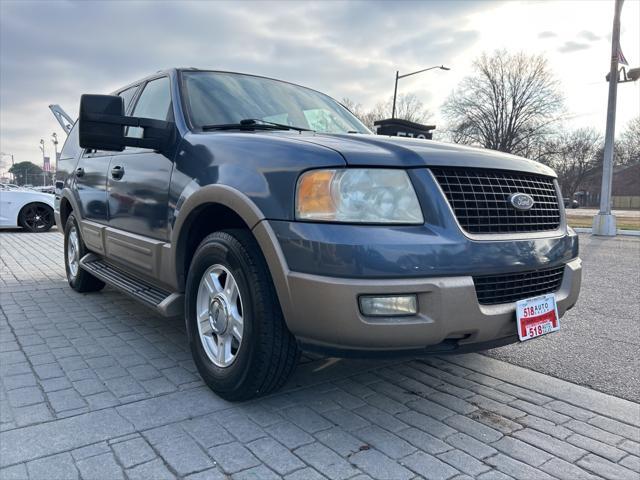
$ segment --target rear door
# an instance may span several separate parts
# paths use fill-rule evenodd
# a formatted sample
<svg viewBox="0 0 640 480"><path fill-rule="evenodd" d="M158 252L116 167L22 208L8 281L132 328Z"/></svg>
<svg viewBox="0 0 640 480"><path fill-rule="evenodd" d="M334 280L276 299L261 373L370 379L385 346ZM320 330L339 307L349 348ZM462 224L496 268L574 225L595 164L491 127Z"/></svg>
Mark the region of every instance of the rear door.
<svg viewBox="0 0 640 480"><path fill-rule="evenodd" d="M107 178L112 152L96 150L84 150L74 171L69 173L75 176L76 188L76 195L82 219L94 221L99 223L108 224L109 214L107 200ZM131 103L139 86L138 85L128 88L117 94L124 98L125 110ZM77 142L77 121L63 150L69 141Z"/></svg>
<svg viewBox="0 0 640 480"><path fill-rule="evenodd" d="M106 191L107 172L110 159L110 152L90 150L84 150L73 173L75 180L76 189L74 189L81 219L107 224L108 218Z"/></svg>
<svg viewBox="0 0 640 480"><path fill-rule="evenodd" d="M109 225L115 229L156 240L168 240L167 215L169 185L173 164L171 159L153 150L127 146L123 152L112 153L107 181L107 190L109 210ZM148 81L135 101L130 116L173 121L173 112L171 102L170 80L165 75ZM127 136L141 138L143 134L142 128L130 127L127 132Z"/></svg>

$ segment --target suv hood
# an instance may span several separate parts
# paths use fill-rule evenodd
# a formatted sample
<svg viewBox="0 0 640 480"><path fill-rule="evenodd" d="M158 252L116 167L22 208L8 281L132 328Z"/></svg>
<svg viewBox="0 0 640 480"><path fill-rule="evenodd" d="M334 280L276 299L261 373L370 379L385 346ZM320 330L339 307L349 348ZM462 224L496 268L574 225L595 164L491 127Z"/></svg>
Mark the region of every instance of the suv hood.
<svg viewBox="0 0 640 480"><path fill-rule="evenodd" d="M557 177L554 171L538 162L528 160L524 158L496 151L428 140L407 138L357 134L314 134L312 135L295 135L290 137L301 141L323 146L334 150L343 156L348 165L356 166L395 167L412 168L430 166L445 166L466 167L511 170Z"/></svg>

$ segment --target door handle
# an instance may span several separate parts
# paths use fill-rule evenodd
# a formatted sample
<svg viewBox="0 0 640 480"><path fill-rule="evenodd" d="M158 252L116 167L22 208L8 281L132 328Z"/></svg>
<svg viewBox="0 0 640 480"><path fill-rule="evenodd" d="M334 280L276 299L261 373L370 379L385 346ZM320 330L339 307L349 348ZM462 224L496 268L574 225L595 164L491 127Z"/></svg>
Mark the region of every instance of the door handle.
<svg viewBox="0 0 640 480"><path fill-rule="evenodd" d="M114 166L111 170L111 175L114 179L118 180L122 178L125 172L124 167L117 165L119 166Z"/></svg>
<svg viewBox="0 0 640 480"><path fill-rule="evenodd" d="M85 168L80 167L76 169L75 172L76 177L83 177L85 172L84 169Z"/></svg>

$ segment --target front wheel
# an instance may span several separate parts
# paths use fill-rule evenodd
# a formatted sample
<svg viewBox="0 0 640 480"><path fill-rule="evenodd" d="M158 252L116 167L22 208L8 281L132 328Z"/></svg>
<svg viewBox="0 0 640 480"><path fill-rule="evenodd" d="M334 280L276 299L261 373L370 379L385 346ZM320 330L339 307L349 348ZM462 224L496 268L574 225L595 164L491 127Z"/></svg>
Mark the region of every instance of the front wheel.
<svg viewBox="0 0 640 480"><path fill-rule="evenodd" d="M255 240L249 232L242 230L228 230L214 233L205 238L195 252L188 274L186 290L185 314L191 350L198 369L203 379L212 390L227 400L244 400L265 394L281 387L292 373L297 363L299 353L295 339L287 329L266 263Z"/></svg>

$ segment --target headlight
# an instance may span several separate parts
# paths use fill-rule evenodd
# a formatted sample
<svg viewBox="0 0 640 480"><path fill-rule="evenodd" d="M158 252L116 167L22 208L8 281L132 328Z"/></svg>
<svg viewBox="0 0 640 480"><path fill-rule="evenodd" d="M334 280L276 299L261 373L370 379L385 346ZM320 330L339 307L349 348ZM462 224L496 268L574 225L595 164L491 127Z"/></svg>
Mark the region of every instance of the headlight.
<svg viewBox="0 0 640 480"><path fill-rule="evenodd" d="M298 180L296 196L296 218L304 220L339 222L370 223L422 224L424 221L415 191L405 170L389 169L355 169L314 170L304 173Z"/></svg>

